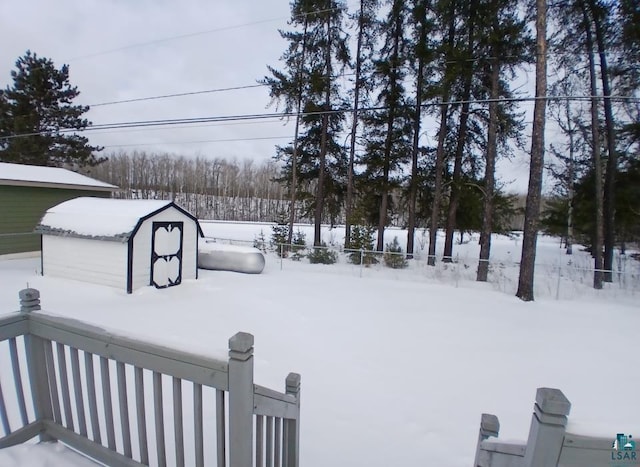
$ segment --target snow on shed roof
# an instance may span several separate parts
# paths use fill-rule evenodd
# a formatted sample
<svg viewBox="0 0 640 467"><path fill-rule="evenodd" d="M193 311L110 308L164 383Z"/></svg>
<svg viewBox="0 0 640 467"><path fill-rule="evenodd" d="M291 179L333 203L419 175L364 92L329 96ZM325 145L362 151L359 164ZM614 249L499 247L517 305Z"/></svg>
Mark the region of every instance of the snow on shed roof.
<svg viewBox="0 0 640 467"><path fill-rule="evenodd" d="M137 226L140 219L174 204L167 200L129 200L87 197L79 197L59 204L47 210L40 223L36 228L36 232L95 238L112 239L126 241Z"/></svg>
<svg viewBox="0 0 640 467"><path fill-rule="evenodd" d="M6 163L0 162L0 185L31 186L76 189L89 189L99 191L112 191L119 188L113 185L99 181L89 177L61 168Z"/></svg>

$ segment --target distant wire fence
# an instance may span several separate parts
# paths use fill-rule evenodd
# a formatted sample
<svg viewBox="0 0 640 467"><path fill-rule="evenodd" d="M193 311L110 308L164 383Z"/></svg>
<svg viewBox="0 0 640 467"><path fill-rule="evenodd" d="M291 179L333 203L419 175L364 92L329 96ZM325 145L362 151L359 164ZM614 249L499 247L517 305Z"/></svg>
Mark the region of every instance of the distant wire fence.
<svg viewBox="0 0 640 467"><path fill-rule="evenodd" d="M281 270L297 268L302 261L324 266L318 268L318 272L356 276L364 278L389 278L399 280L442 283L459 287L468 287L475 283L478 266L481 260L476 257L456 255L452 257L430 256L419 250L412 255L402 252L347 249L336 246L313 246L290 244L258 244L254 241L223 238L214 238L218 243L254 246L266 253L270 264ZM611 297L640 295L640 262L628 255L617 254L614 261L615 269L611 271L601 270L603 276L610 272L612 281L603 283L603 290L597 290L593 288L595 270L590 257L582 255L564 255L551 262L537 262L535 268L534 293L537 298L569 299L581 296L604 296ZM510 256L499 260L489 260L488 277L487 282L493 289L514 295L518 287L520 262ZM433 265L429 264L431 257Z"/></svg>

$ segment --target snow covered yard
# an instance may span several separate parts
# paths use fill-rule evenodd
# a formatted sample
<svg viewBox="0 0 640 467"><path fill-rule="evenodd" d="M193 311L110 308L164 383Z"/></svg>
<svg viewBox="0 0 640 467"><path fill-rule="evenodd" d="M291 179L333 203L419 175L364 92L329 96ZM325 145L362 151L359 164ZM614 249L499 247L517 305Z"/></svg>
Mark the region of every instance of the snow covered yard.
<svg viewBox="0 0 640 467"><path fill-rule="evenodd" d="M502 437L526 440L536 387L559 387L573 404L568 430L613 437L618 432L639 433L640 405L634 395L640 393L640 378L633 364L638 357L639 308L634 296L596 298L591 294L570 301L545 298L527 304L488 285L457 287L436 282L398 280L397 275L369 274L365 279L327 266L288 262L281 271L278 257L269 256L264 274L256 275L200 270L200 278L163 291L147 287L128 295L116 289L38 275L38 259L0 261L0 309L4 313L18 309L18 290L28 285L40 289L45 312L81 319L124 334L225 359L228 338L240 330L254 333L256 383L280 389L289 370L302 373L301 462L303 466L469 466L473 462L481 412L495 413L500 418Z"/></svg>
<svg viewBox="0 0 640 467"><path fill-rule="evenodd" d="M382 255L375 253L379 263L363 268L347 260L348 252L338 254L338 263L324 268L317 265L315 270L334 274L447 284L452 286L464 288L492 288L514 296L518 286L519 263L521 254L522 232L517 232L510 236L493 234L492 239L488 284L476 283L479 249L479 234L465 234L463 245L456 240L453 253L453 264L441 263L445 232L439 231L436 250L436 268L427 265L428 251L428 231L419 228L415 233L414 260L410 261L406 269L392 269L385 267ZM574 244L573 255L567 255L557 238L540 235L537 244L535 279L535 298L573 299L589 297L635 303L640 296L640 261L633 259L629 250L625 256L616 252L614 256L614 282L605 285L605 290L597 291L593 289L593 260L585 248ZM278 249L270 244L271 224L263 223L220 221L200 221L205 235L221 243L251 245L262 236L268 248ZM329 228L323 225L321 240L338 253L344 243L344 227ZM406 249L407 230L390 227L385 230L385 245L396 238L404 253ZM297 223L293 230L305 235L308 247L313 244L313 226ZM281 269L298 268L298 262L276 259Z"/></svg>

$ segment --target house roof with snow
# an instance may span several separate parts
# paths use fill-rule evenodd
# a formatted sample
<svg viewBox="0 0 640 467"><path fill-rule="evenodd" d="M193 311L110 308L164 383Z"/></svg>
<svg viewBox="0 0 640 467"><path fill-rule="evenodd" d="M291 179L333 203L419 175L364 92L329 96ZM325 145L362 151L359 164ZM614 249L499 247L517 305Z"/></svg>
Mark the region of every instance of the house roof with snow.
<svg viewBox="0 0 640 467"><path fill-rule="evenodd" d="M44 234L111 240L126 242L137 230L143 221L171 207L176 209L196 222L199 235L204 236L196 218L188 212L169 200L135 200L83 197L79 197L59 204L47 210L35 231Z"/></svg>
<svg viewBox="0 0 640 467"><path fill-rule="evenodd" d="M23 186L28 186L50 188L61 188L82 190L87 189L94 191L114 191L119 187L61 168L6 163L0 162L0 185Z"/></svg>

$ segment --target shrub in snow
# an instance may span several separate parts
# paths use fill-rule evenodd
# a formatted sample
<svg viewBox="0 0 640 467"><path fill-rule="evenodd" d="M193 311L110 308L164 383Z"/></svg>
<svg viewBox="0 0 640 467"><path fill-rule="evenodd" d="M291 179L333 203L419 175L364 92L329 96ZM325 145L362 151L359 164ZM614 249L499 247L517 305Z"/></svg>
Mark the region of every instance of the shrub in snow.
<svg viewBox="0 0 640 467"><path fill-rule="evenodd" d="M301 231L299 230L294 233L292 241L293 244L291 248L292 254L292 260L298 261L305 257L306 241L306 235Z"/></svg>
<svg viewBox="0 0 640 467"><path fill-rule="evenodd" d="M353 251L348 254L349 261L354 264L363 264L366 266L379 263L375 255L372 251L374 247L374 228L370 226L360 226L356 225L351 227L351 233L349 249L354 250L364 250L364 254L360 251Z"/></svg>
<svg viewBox="0 0 640 467"><path fill-rule="evenodd" d="M384 256L384 261L386 266L395 269L400 269L408 267L408 262L405 258L405 254L399 244L397 237L394 237L393 243L387 243L386 246Z"/></svg>
<svg viewBox="0 0 640 467"><path fill-rule="evenodd" d="M322 242L322 245L319 247L313 247L312 252L309 254L307 256L311 264L333 264L337 262L337 253L334 251L328 248L325 242Z"/></svg>
<svg viewBox="0 0 640 467"><path fill-rule="evenodd" d="M266 253L267 248L266 239L263 230L261 229L259 234L255 236L253 244L253 247L260 250L265 253Z"/></svg>

